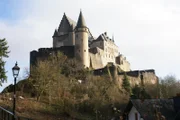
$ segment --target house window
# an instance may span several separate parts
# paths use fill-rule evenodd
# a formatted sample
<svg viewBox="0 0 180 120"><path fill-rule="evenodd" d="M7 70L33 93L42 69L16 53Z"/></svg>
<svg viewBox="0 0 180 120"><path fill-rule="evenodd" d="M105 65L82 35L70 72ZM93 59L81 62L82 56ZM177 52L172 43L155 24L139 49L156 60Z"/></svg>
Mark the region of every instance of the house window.
<svg viewBox="0 0 180 120"><path fill-rule="evenodd" d="M139 114L135 113L135 120L138 120L138 115Z"/></svg>

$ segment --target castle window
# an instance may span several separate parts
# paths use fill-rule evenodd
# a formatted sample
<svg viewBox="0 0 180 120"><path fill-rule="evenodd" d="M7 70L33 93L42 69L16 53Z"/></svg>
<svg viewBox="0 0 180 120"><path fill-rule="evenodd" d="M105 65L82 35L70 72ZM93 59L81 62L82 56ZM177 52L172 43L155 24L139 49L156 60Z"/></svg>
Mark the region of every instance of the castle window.
<svg viewBox="0 0 180 120"><path fill-rule="evenodd" d="M79 51L80 53L80 50Z"/></svg>
<svg viewBox="0 0 180 120"><path fill-rule="evenodd" d="M86 52L86 50L83 51Z"/></svg>

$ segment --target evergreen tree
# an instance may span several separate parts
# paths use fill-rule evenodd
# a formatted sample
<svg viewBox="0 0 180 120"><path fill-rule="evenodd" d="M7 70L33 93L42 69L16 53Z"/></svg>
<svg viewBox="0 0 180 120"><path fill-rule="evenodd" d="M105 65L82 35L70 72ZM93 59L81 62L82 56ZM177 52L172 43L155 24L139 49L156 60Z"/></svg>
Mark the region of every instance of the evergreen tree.
<svg viewBox="0 0 180 120"><path fill-rule="evenodd" d="M137 85L134 86L136 87L132 88L132 94L134 95L130 96L135 99L139 99L141 94L140 95L141 91L141 88Z"/></svg>
<svg viewBox="0 0 180 120"><path fill-rule="evenodd" d="M7 42L6 39L0 39L0 84L1 86L3 82L7 80L6 72L4 67L5 65L5 60L4 62L3 58L7 58L8 56L9 51L8 50L9 46L7 46Z"/></svg>
<svg viewBox="0 0 180 120"><path fill-rule="evenodd" d="M132 88L132 92L133 96L132 94L131 98L136 99L150 99L151 97L147 91L146 91L144 87L140 87L137 85L136 84L134 88Z"/></svg>
<svg viewBox="0 0 180 120"><path fill-rule="evenodd" d="M129 80L125 72L123 81L122 86L126 91L130 93L131 92L131 88Z"/></svg>
<svg viewBox="0 0 180 120"><path fill-rule="evenodd" d="M142 87L141 94L141 99L151 99L151 97L147 92L144 87L143 89Z"/></svg>

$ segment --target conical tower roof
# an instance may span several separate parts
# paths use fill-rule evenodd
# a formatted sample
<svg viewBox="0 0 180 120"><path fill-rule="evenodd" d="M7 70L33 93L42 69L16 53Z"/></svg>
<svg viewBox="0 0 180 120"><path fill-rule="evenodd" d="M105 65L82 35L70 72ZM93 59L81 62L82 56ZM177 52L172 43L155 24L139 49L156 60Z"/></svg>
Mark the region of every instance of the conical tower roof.
<svg viewBox="0 0 180 120"><path fill-rule="evenodd" d="M54 37L58 36L58 32L57 29L55 29L53 37Z"/></svg>
<svg viewBox="0 0 180 120"><path fill-rule="evenodd" d="M86 24L81 10L79 16L78 21L76 27L77 28L87 27L86 26Z"/></svg>

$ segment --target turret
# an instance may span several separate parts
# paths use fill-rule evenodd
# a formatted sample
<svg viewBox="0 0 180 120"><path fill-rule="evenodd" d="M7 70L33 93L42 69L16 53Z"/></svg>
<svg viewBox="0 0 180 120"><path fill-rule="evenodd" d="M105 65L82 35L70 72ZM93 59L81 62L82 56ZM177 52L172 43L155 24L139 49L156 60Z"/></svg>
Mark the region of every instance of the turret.
<svg viewBox="0 0 180 120"><path fill-rule="evenodd" d="M56 47L57 42L58 38L58 32L56 28L52 37L53 39L53 47Z"/></svg>
<svg viewBox="0 0 180 120"><path fill-rule="evenodd" d="M90 63L89 60L88 44L88 29L85 23L85 21L81 11L80 12L77 24L75 30L75 53L76 59L80 60L86 69L87 66L88 68Z"/></svg>

